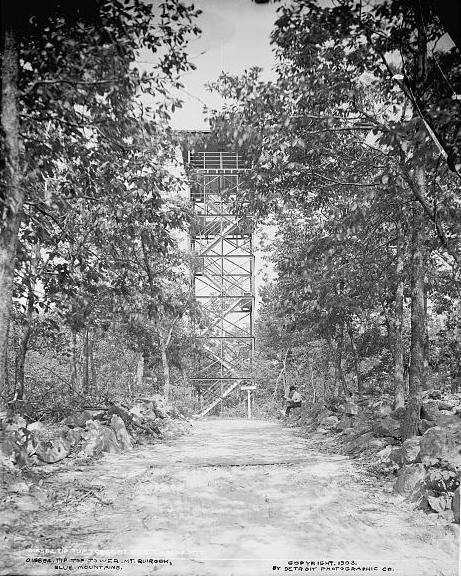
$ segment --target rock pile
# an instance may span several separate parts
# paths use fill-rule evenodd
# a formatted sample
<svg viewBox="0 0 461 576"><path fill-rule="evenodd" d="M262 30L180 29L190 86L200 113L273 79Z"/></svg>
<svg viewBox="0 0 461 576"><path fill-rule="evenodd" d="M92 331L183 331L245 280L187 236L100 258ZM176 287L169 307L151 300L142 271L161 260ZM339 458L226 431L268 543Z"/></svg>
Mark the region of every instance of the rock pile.
<svg viewBox="0 0 461 576"><path fill-rule="evenodd" d="M76 411L57 424L44 424L40 422L29 423L22 417L16 414L3 416L1 420L2 447L0 463L7 466L22 465L35 465L54 464L70 456L85 457L93 457L105 452L110 453L118 453L132 449L133 445L154 441L161 438L168 439L185 433L191 425L187 419L161 396L157 394L148 398L141 398L130 408L110 403L106 409Z"/></svg>
<svg viewBox="0 0 461 576"><path fill-rule="evenodd" d="M400 457L394 460L398 467L396 480L393 487L394 493L405 497L418 504L421 508L438 513L453 509L455 521L459 523L459 474L460 464L459 449L457 449L450 431L437 426L429 429L421 436L404 441L400 450Z"/></svg>
<svg viewBox="0 0 461 576"><path fill-rule="evenodd" d="M358 401L358 416L352 416L336 406L319 404L307 409L292 420L292 424L305 425L308 430L326 433L332 430L339 433L343 450L348 454L373 461L372 466L375 472L396 475L393 488L395 494L404 497L423 509L438 513L453 510L455 522L459 523L459 494L461 462L461 394L447 394L437 390L425 391L421 409L418 436L401 442L401 424L405 414L405 409L392 410L392 397L383 394L379 399L364 397Z"/></svg>

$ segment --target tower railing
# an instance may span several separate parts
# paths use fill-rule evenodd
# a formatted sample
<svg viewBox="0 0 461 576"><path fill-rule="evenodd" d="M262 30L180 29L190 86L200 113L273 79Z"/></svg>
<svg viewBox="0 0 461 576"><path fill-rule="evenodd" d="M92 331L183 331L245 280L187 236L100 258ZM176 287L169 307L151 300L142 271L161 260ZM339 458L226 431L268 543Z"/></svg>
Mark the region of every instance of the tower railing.
<svg viewBox="0 0 461 576"><path fill-rule="evenodd" d="M187 155L188 168L191 185L191 200L195 208L196 218L191 227L190 243L194 262L194 276L195 296L208 320L205 327L198 331L197 336L203 345L191 379L193 385L200 391L201 407L200 414L205 415L220 407L222 412L224 401L244 383L251 383L253 379L252 371L254 350L253 316L254 310L254 273L253 230L248 218L237 218L232 211L233 202L249 167L242 156L236 152L222 151L195 151Z"/></svg>

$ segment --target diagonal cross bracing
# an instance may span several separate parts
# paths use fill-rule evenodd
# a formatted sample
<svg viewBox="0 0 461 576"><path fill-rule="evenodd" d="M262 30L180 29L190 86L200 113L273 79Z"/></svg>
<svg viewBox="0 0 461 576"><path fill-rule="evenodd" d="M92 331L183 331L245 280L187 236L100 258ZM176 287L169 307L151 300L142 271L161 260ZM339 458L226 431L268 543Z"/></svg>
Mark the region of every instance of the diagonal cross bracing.
<svg viewBox="0 0 461 576"><path fill-rule="evenodd" d="M200 397L211 402L200 411L202 415L214 409L237 388L241 382L251 381L254 350L253 317L254 305L254 262L252 228L249 218L236 218L232 211L232 207L247 169L243 158L234 152L204 150L188 154L188 167L191 185L191 200L194 206L196 217L191 229L190 242L196 264L194 268L195 297L208 320L207 326L197 333L203 351L192 376L195 387L208 391Z"/></svg>

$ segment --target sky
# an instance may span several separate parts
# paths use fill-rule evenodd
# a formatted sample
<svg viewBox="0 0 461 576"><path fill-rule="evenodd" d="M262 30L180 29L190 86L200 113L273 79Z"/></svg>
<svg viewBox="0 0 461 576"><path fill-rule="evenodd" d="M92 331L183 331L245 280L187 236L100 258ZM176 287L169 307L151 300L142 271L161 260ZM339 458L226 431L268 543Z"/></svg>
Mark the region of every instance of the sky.
<svg viewBox="0 0 461 576"><path fill-rule="evenodd" d="M179 130L195 130L208 129L203 111L205 105L212 108L218 108L221 101L218 96L210 93L205 87L207 83L215 81L222 71L234 74L242 74L246 69L257 66L263 69L262 78L269 79L273 77L272 68L275 62L270 44L270 36L276 17L276 5L272 3L259 5L250 0L194 0L194 5L202 11L197 24L202 30L201 36L189 43L189 59L196 65L197 69L183 75L182 80L185 89L179 94L183 101L183 107L175 112L171 122L173 128ZM259 300L258 295L265 277L272 278L274 274L272 265L262 254L260 233L263 228L267 236L273 237L274 232L269 226L262 226L255 235L255 280L257 312ZM183 237L180 243L185 247L187 243ZM140 62L141 65L148 66L148 61Z"/></svg>
<svg viewBox="0 0 461 576"><path fill-rule="evenodd" d="M202 111L204 106L218 107L220 101L218 97L209 93L205 88L205 84L216 80L222 71L238 75L250 67L258 66L264 69L263 77L270 78L274 60L270 44L270 35L276 16L276 7L273 3L265 4L257 4L250 0L195 0L194 5L202 11L197 24L202 30L202 36L190 42L189 49L190 59L196 65L197 69L186 74L182 78L184 89L180 95L184 101L183 108L177 111L172 120L173 128L183 130L196 130L208 128Z"/></svg>

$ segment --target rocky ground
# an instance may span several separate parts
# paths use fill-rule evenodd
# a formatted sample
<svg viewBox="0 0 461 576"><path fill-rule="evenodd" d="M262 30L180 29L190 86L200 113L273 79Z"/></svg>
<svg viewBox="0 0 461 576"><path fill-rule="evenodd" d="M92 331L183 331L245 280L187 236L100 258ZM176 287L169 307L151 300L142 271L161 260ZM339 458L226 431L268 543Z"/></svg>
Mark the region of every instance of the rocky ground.
<svg viewBox="0 0 461 576"><path fill-rule="evenodd" d="M5 552L0 575L48 575L59 570L89 574L98 571L121 571L128 575L150 575L159 572L181 576L214 574L259 575L274 571L316 571L331 575L376 566L400 576L453 576L458 573L460 430L460 395L445 396L434 390L425 395L420 436L404 442L399 438L402 410L392 411L390 398L364 398L356 402L356 415L345 415L343 405L316 405L294 411L284 424L259 421L213 419L191 423L160 396L141 399L132 407L110 405L104 410L74 412L57 424L31 423L19 416L4 416L2 423L2 510L0 534Z"/></svg>
<svg viewBox="0 0 461 576"><path fill-rule="evenodd" d="M111 501L104 494L104 487L92 477L92 472L100 458L109 455L113 457L112 465L116 471L118 462L128 462L142 446L158 445L189 432L192 425L178 410L158 394L151 397L140 399L130 407L111 404L101 409L75 411L59 422L32 421L25 415L6 413L1 414L0 447L0 468L1 474L0 495L2 510L0 521L0 533L6 554L14 547L22 530L30 532L29 519L33 514L37 517L61 510L70 511L73 507L86 506L96 503L106 507ZM41 536L46 544L48 537L56 544L56 536L43 527Z"/></svg>
<svg viewBox="0 0 461 576"><path fill-rule="evenodd" d="M210 419L194 423L190 434L158 444L140 446L123 454L109 453L89 464L64 469L65 460L54 466L64 466L56 473L42 476L38 483L27 479L27 494L10 494L16 500L8 518L3 520L3 542L9 554L3 556L2 575L48 575L63 571L90 575L97 571L117 571L130 576L161 574L181 576L261 576L276 572L310 571L327 575L369 571L391 573L397 576L455 576L458 572L458 526L446 523L443 518L418 511L386 488L386 484L364 474L362 468L346 456L321 453L316 447L322 432L303 438L278 423L262 421Z"/></svg>
<svg viewBox="0 0 461 576"><path fill-rule="evenodd" d="M461 452L461 394L444 394L436 389L425 393L418 436L402 442L400 432L404 409L392 410L392 398L382 394L380 398L364 397L356 403L356 415L345 415L343 406L317 404L294 412L286 422L288 426L299 427L303 434L312 436L312 432L317 431L316 445L318 449L348 455L359 461L367 473L391 483L395 494L403 497L416 508L429 513L437 513L448 522L459 523Z"/></svg>
<svg viewBox="0 0 461 576"><path fill-rule="evenodd" d="M71 413L59 422L30 421L30 417L11 411L0 414L1 430L1 466L12 471L15 467L26 468L55 464L67 458L90 458L105 453L119 453L130 450L133 446L169 438L185 431L191 423L173 406L159 394L149 397L141 398L130 407L109 403L104 408L80 410Z"/></svg>

